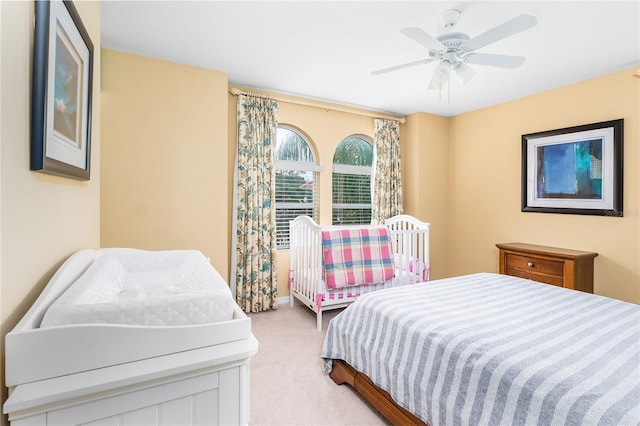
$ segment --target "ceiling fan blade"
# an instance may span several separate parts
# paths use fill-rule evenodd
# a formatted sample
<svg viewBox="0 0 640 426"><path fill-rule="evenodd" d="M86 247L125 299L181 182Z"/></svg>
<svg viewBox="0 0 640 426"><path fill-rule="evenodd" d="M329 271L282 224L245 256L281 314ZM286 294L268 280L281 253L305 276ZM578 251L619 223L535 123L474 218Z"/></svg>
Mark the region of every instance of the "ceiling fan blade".
<svg viewBox="0 0 640 426"><path fill-rule="evenodd" d="M433 59L425 59L417 61L394 66L378 70L372 72L372 75L377 75L405 68L411 67L422 64L425 64L433 61Z"/></svg>
<svg viewBox="0 0 640 426"><path fill-rule="evenodd" d="M473 64L490 66L513 69L518 67L526 61L526 57L496 54L479 53L469 53L464 58L465 62Z"/></svg>
<svg viewBox="0 0 640 426"><path fill-rule="evenodd" d="M466 43L467 50L476 50L487 45L532 27L537 24L537 18L533 16L525 14L522 14L491 29L473 38Z"/></svg>
<svg viewBox="0 0 640 426"><path fill-rule="evenodd" d="M450 78L451 70L451 64L447 61L441 61L434 71L433 76L428 87L428 90L441 89L445 84L449 82Z"/></svg>
<svg viewBox="0 0 640 426"><path fill-rule="evenodd" d="M418 27L410 27L399 30L402 34L410 38L426 48L436 50L444 48L443 44L435 38L430 35L420 28Z"/></svg>

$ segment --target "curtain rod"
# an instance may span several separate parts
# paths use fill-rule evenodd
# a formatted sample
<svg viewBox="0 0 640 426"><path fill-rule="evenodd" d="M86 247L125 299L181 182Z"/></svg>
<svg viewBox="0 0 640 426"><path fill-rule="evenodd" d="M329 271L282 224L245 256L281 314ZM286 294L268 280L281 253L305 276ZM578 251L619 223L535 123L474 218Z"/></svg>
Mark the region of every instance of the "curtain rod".
<svg viewBox="0 0 640 426"><path fill-rule="evenodd" d="M264 97L268 97L281 102L311 107L340 112L350 113L374 118L389 119L405 124L405 120L404 117L400 117L378 113L353 110L348 108L342 108L338 106L331 106L331 107L314 102L310 100L293 100L255 92L248 92L242 91L236 88L233 88L228 91L234 96L241 95L246 95Z"/></svg>

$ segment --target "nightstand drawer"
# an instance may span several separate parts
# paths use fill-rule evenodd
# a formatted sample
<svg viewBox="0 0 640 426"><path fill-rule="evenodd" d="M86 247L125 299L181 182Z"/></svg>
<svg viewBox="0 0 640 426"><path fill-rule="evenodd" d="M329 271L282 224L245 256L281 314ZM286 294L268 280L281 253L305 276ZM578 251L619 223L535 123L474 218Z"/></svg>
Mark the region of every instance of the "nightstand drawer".
<svg viewBox="0 0 640 426"><path fill-rule="evenodd" d="M495 245L499 248L499 273L505 274L572 289L593 293L594 259L598 254L594 252L587 252L569 249L548 247L522 243L503 243Z"/></svg>
<svg viewBox="0 0 640 426"><path fill-rule="evenodd" d="M506 265L507 269L518 269L527 272L538 274L550 275L562 278L564 269L564 262L522 255L508 253L506 256Z"/></svg>
<svg viewBox="0 0 640 426"><path fill-rule="evenodd" d="M564 285L564 276L550 275L542 274L531 271L520 269L506 267L504 274L521 278L533 280L535 281L553 285L563 287Z"/></svg>

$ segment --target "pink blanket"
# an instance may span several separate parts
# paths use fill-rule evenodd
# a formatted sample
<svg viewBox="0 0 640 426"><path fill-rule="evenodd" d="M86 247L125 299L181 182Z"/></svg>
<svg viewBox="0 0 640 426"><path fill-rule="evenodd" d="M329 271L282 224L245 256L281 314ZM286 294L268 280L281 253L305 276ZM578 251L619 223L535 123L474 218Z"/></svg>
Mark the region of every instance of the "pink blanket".
<svg viewBox="0 0 640 426"><path fill-rule="evenodd" d="M394 270L393 260L391 254L391 244L388 230L385 226L372 227L344 228L338 228L322 231L323 249L324 277L327 287L331 289L342 288L346 286L379 283L390 280L393 276Z"/></svg>

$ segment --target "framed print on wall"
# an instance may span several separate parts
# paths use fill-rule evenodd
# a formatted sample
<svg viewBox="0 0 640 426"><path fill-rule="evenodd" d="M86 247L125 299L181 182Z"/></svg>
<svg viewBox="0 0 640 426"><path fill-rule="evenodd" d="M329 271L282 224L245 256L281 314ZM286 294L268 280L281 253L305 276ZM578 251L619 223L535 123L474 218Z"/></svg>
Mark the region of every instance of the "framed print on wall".
<svg viewBox="0 0 640 426"><path fill-rule="evenodd" d="M609 121L522 135L522 212L561 213L623 217L623 119Z"/></svg>
<svg viewBox="0 0 640 426"><path fill-rule="evenodd" d="M39 1L35 1L35 24L32 93L32 117L30 165L31 170L82 180L89 180L90 176L91 117L93 65L93 45L76 9L71 1Z"/></svg>

